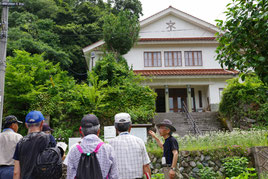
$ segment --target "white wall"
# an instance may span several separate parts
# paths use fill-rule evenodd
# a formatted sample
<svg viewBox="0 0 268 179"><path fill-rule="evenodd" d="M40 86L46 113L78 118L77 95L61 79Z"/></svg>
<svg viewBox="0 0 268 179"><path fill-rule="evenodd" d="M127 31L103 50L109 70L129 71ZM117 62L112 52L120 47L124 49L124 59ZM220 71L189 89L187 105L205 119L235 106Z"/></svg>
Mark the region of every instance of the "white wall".
<svg viewBox="0 0 268 179"><path fill-rule="evenodd" d="M227 84L228 83L217 82L219 83L211 84L210 84L208 88L210 89L208 90L209 96L210 104L219 104L220 102L220 88L224 88Z"/></svg>
<svg viewBox="0 0 268 179"><path fill-rule="evenodd" d="M207 98L207 86L192 86L192 88L194 88L195 95L196 109L206 109L208 105ZM198 91L201 91L202 99L202 107L200 107L199 100L199 95Z"/></svg>
<svg viewBox="0 0 268 179"><path fill-rule="evenodd" d="M215 33L210 32L190 23L180 19L170 14L146 26L141 28L140 33L140 38L172 38L191 37L213 37ZM174 26L177 29L172 29L172 31L169 30L167 23L171 22L170 21L175 23Z"/></svg>
<svg viewBox="0 0 268 179"><path fill-rule="evenodd" d="M133 66L134 71L135 70L151 70L170 69L203 69L217 69L221 68L219 64L215 59L216 55L215 51L217 46L216 44L183 44L185 45L180 44L176 45L167 44L165 45L139 45L135 47L133 47L129 53L123 56L127 59L127 61L129 66ZM181 51L182 55L182 66L180 67L165 67L164 58L164 52L166 51ZM144 52L151 52L156 51L160 51L161 53L162 67L144 67ZM202 56L203 66L185 66L184 53L184 51L202 51Z"/></svg>

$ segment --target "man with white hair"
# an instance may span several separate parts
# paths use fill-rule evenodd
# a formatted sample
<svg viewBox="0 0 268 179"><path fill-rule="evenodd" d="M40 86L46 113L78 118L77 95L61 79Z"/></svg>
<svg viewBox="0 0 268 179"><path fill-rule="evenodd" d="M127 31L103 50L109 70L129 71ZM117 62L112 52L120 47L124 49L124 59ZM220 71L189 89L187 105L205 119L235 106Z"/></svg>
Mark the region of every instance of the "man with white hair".
<svg viewBox="0 0 268 179"><path fill-rule="evenodd" d="M147 153L145 145L142 139L139 138L130 134L129 133L131 129L131 124L132 124L130 115L127 113L120 113L115 115L115 120L114 125L116 130L119 134L116 138L108 140L113 147L115 151L115 155L117 162L119 173L119 179L132 179L143 178L143 174L150 176L151 174L150 165L149 167L150 160Z"/></svg>
<svg viewBox="0 0 268 179"><path fill-rule="evenodd" d="M67 179L73 179L78 176L76 176L80 158L81 156L81 150L85 153L89 155L96 151L97 149L98 148L98 152L96 153L96 157L98 161L101 170L101 174L103 179L109 178L110 179L118 179L118 172L117 167L115 162L114 151L112 147L108 144L103 144L102 140L98 137L100 133L100 124L98 119L95 115L91 114L88 114L83 117L81 121L81 134L83 138L82 142L77 147L73 147L69 153L68 161L67 166ZM82 169L86 170L87 165L82 167L86 167Z"/></svg>

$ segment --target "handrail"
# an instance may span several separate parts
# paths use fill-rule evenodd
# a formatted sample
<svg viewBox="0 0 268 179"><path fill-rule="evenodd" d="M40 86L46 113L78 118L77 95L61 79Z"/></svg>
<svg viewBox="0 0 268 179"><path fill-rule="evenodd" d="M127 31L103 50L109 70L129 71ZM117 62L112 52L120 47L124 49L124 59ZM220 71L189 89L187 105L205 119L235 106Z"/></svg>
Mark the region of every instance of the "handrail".
<svg viewBox="0 0 268 179"><path fill-rule="evenodd" d="M185 113L188 120L188 122L191 126L192 127L195 134L200 135L202 134L199 128L196 123L196 122L192 116L189 112L186 105L184 101L182 101L183 105L183 110Z"/></svg>

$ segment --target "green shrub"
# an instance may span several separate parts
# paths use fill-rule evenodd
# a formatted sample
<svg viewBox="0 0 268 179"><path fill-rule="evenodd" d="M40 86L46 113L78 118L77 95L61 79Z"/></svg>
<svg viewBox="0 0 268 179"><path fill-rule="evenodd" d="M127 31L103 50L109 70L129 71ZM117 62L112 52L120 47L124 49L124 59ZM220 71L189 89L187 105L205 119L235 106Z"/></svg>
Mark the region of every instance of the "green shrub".
<svg viewBox="0 0 268 179"><path fill-rule="evenodd" d="M256 178L257 179L257 174L253 172L256 170L253 168L247 168L246 171L245 171L239 175L235 177L230 177L232 178L227 177L226 179L245 179L254 178L255 179Z"/></svg>
<svg viewBox="0 0 268 179"><path fill-rule="evenodd" d="M140 83L144 80L141 76L136 76L133 71L129 68L125 59L121 56L117 56L111 53L109 53L104 55L101 59L97 61L92 73L97 79L97 83L105 81L106 83L102 88L97 91L104 95L102 102L105 106L101 110L97 110L97 115L105 121L105 125L113 125L113 118L116 113L122 112L126 112L130 114L132 119L132 123L148 123L154 117L155 113L155 105L156 93L151 89L147 86L142 86Z"/></svg>
<svg viewBox="0 0 268 179"><path fill-rule="evenodd" d="M203 167L205 168L200 169L199 174L200 178L203 179L216 179L218 175L216 172L214 172L212 168L208 167Z"/></svg>
<svg viewBox="0 0 268 179"><path fill-rule="evenodd" d="M268 96L267 92L268 90L268 86L263 84L256 76L251 75L246 77L245 81L241 83L238 78L231 79L227 81L229 85L224 89L219 107L220 114L223 118L227 118L231 120L235 127L240 127L240 125L246 117L252 119L256 120L263 125L268 125Z"/></svg>
<svg viewBox="0 0 268 179"><path fill-rule="evenodd" d="M153 155L158 158L161 158L163 155L163 151L157 144L154 140L152 141L148 141L146 145L147 152Z"/></svg>
<svg viewBox="0 0 268 179"><path fill-rule="evenodd" d="M158 173L157 174L153 174L151 177L151 179L164 179L164 174Z"/></svg>
<svg viewBox="0 0 268 179"><path fill-rule="evenodd" d="M236 157L229 157L224 159L223 162L223 166L225 170L225 173L227 177L234 177L238 176L243 173L246 172L247 172L248 160L247 158L243 157L238 157L234 156Z"/></svg>

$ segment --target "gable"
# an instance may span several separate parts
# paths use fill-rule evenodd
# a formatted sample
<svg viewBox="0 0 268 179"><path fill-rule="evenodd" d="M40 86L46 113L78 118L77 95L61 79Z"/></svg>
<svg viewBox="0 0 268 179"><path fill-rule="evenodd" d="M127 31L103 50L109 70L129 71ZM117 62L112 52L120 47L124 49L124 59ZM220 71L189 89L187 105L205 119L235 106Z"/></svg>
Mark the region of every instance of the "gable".
<svg viewBox="0 0 268 179"><path fill-rule="evenodd" d="M202 27L198 24L189 22L174 15L170 13L164 16L163 16L155 21L154 21L143 26L141 26L140 34L140 38L178 38L197 37L213 37L216 32L216 31L210 29L206 29Z"/></svg>
<svg viewBox="0 0 268 179"><path fill-rule="evenodd" d="M162 11L153 15L146 19L140 21L140 24L139 43L158 41L172 41L176 43L180 41L184 42L189 41L192 43L207 43L207 41L211 41L208 43L215 43L215 33L220 31L217 27L209 23L190 15L170 6ZM104 44L104 40L102 40L83 48L83 52L86 53L96 49Z"/></svg>

